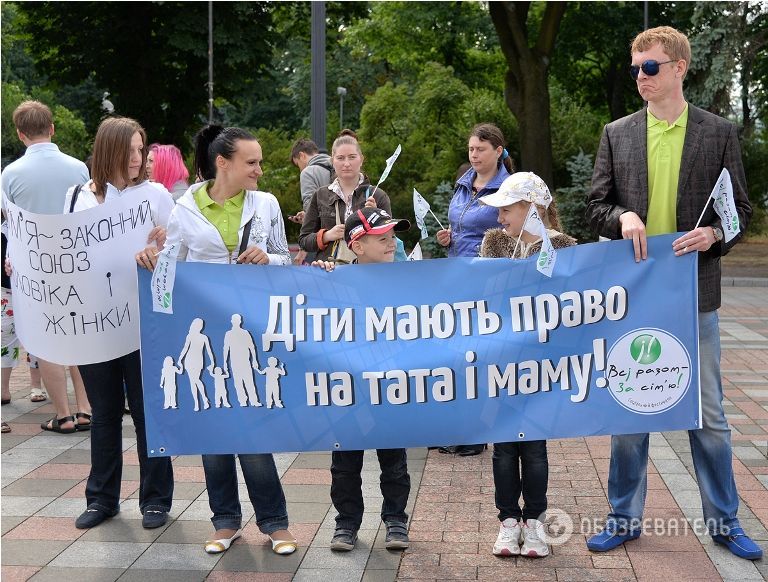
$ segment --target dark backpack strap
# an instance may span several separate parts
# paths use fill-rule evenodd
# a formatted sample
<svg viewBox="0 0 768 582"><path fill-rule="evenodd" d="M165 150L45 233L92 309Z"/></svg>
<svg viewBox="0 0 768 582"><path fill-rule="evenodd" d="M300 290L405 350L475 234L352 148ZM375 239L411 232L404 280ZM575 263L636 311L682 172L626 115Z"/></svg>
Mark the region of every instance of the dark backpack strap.
<svg viewBox="0 0 768 582"><path fill-rule="evenodd" d="M76 202L83 185L81 184L77 184L73 192L69 209L69 213L73 213Z"/></svg>
<svg viewBox="0 0 768 582"><path fill-rule="evenodd" d="M251 229L253 220L253 217L251 217L244 227L243 232L241 243L239 249L238 256L242 255L245 252L250 234Z"/></svg>

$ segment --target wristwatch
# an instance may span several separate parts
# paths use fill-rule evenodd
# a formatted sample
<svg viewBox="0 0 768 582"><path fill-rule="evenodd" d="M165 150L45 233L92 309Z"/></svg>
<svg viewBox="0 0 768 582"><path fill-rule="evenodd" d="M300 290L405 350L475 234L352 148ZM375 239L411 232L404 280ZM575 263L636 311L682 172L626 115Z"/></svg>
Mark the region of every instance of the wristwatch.
<svg viewBox="0 0 768 582"><path fill-rule="evenodd" d="M715 242L720 242L722 241L724 237L723 232L720 228L716 227L711 227L712 229L715 240Z"/></svg>

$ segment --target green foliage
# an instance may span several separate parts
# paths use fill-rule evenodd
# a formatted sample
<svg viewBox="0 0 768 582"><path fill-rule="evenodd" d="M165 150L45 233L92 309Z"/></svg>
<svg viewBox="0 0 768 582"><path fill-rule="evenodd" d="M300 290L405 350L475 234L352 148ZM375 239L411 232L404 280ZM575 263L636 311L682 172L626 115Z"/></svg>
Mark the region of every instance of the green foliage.
<svg viewBox="0 0 768 582"><path fill-rule="evenodd" d="M559 217L565 233L576 238L580 243L595 241L597 238L588 227L585 220L586 201L591 187L591 179L593 171L593 157L579 150L579 153L571 157L566 164L567 169L570 175L571 186L558 189L555 196Z"/></svg>
<svg viewBox="0 0 768 582"><path fill-rule="evenodd" d="M749 197L753 210L753 215L747 231L747 235L761 235L768 234L768 163L768 129L764 126L742 141L742 153L746 176Z"/></svg>

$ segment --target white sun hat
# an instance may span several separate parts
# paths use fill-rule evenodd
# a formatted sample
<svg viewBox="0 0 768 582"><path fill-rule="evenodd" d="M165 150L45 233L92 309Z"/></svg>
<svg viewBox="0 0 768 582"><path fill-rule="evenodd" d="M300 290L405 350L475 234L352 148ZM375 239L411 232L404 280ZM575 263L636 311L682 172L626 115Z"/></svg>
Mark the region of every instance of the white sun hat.
<svg viewBox="0 0 768 582"><path fill-rule="evenodd" d="M548 207L552 200L552 196L545 182L537 175L531 172L516 172L503 181L497 192L483 196L479 199L480 203L497 208L508 206L521 201L531 202L544 207Z"/></svg>

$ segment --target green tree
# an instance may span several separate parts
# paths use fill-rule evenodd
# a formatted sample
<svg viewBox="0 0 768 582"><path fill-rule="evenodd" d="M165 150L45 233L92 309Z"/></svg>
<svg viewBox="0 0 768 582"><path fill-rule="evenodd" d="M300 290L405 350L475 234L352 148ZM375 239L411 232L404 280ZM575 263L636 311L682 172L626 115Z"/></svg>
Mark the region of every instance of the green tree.
<svg viewBox="0 0 768 582"><path fill-rule="evenodd" d="M18 4L18 9L25 17L26 40L37 67L57 86L66 85L75 86L93 76L97 84L108 89L117 113L139 119L147 129L152 141L183 143L185 134L203 119L207 110L207 3L199 2L30 2ZM274 38L269 11L264 3L230 2L214 4L214 55L216 70L215 87L217 95L225 99L234 99L257 91L271 61Z"/></svg>
<svg viewBox="0 0 768 582"><path fill-rule="evenodd" d="M550 106L548 82L548 73L557 35L566 7L565 2L547 2L539 19L539 10L531 10L531 2L490 2L490 12L508 68L505 77L505 97L508 107L518 121L522 170L534 171L549 184L553 184L554 177L551 139Z"/></svg>

